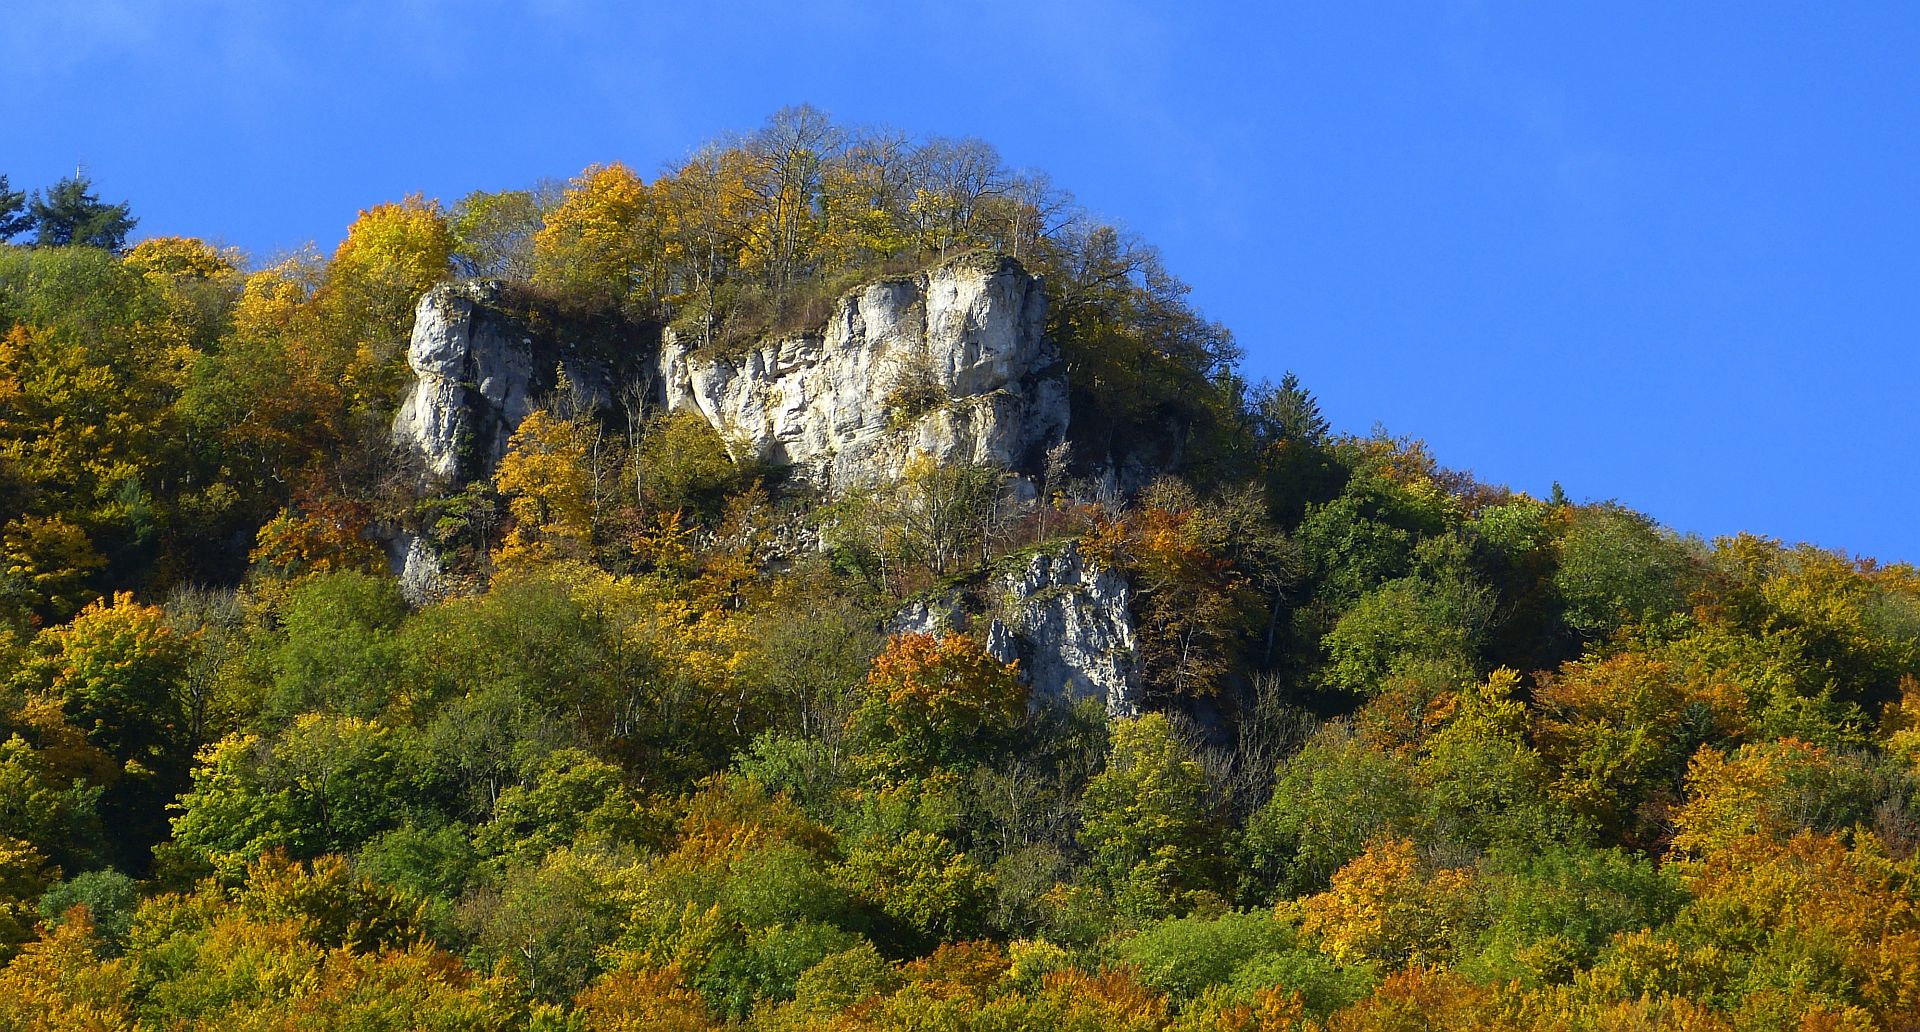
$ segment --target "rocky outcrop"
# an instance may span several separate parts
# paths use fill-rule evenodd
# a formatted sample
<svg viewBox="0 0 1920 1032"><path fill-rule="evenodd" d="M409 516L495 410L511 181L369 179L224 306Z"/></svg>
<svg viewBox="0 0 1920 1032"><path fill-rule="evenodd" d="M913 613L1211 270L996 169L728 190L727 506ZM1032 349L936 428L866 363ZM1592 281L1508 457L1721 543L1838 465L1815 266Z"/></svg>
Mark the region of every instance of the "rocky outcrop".
<svg viewBox="0 0 1920 1032"><path fill-rule="evenodd" d="M888 634L923 634L942 635L951 631L965 630L971 622L965 608L963 598L957 590L936 598L911 600L896 613L886 628Z"/></svg>
<svg viewBox="0 0 1920 1032"><path fill-rule="evenodd" d="M425 293L418 304L407 357L416 379L395 418L391 434L396 445L417 459L430 481L452 486L489 473L505 452L512 433L566 378L577 406L590 409L610 404L618 365L652 356L652 340L633 341L627 348L609 347L604 334L579 326L563 332L535 329L525 307L497 280L442 284Z"/></svg>
<svg viewBox="0 0 1920 1032"><path fill-rule="evenodd" d="M389 543L390 570L398 581L403 597L417 605L437 601L448 594L444 570L440 557L423 537L403 531L394 535Z"/></svg>
<svg viewBox="0 0 1920 1032"><path fill-rule="evenodd" d="M1045 336L1046 301L1041 281L1011 259L970 257L946 263L912 277L878 281L840 298L824 331L765 342L737 356L721 356L669 340L663 347L658 369L668 409L698 411L727 438L739 457L794 467L801 475L829 491L873 484L897 475L919 456L940 464L979 463L1015 470L1036 470L1046 449L1065 435L1068 417L1066 381L1058 350Z"/></svg>
<svg viewBox="0 0 1920 1032"><path fill-rule="evenodd" d="M1001 620L1009 630L1027 677L1037 697L1070 700L1101 699L1110 715L1129 716L1139 713L1139 670L1136 637L1130 609L1131 595L1126 579L1111 571L1101 570L1083 558L1076 545L1070 543L1058 552L1033 556L1025 567L1005 575Z"/></svg>
<svg viewBox="0 0 1920 1032"><path fill-rule="evenodd" d="M1069 703L1087 699L1099 700L1111 716L1133 716L1140 711L1140 675L1135 631L1130 609L1131 593L1125 578L1088 562L1072 542L1056 551L1037 555L991 581L984 612L969 612L967 596L960 592L910 603L897 614L889 626L890 633L944 634L958 630L978 633L987 652L1004 661L1017 660L1036 700Z"/></svg>
<svg viewBox="0 0 1920 1032"><path fill-rule="evenodd" d="M484 281L437 286L420 299L407 357L416 379L393 423L393 441L419 461L429 481L448 487L486 475L504 454L512 431L566 378L587 407L606 404L625 380L652 381L651 401L672 411L697 411L722 433L739 458L795 467L801 476L830 491L871 484L899 474L916 457L942 464L981 463L1017 471L1037 471L1047 448L1065 437L1069 397L1059 351L1044 335L1047 303L1041 281L1008 257L967 256L909 277L880 280L842 296L820 331L766 341L737 354L723 355L674 340L583 341L578 333L535 330L526 308L500 282Z"/></svg>

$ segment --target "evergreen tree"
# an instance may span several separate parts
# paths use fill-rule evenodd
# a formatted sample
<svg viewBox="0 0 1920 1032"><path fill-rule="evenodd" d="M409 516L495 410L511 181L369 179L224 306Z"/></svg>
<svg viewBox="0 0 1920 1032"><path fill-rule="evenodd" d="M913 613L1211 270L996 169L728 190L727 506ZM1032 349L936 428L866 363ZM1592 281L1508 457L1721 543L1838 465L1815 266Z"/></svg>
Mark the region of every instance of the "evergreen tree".
<svg viewBox="0 0 1920 1032"><path fill-rule="evenodd" d="M27 197L25 191L11 191L7 175L0 174L0 242L4 242L32 228L34 217L26 211Z"/></svg>
<svg viewBox="0 0 1920 1032"><path fill-rule="evenodd" d="M1266 441L1282 441L1313 445L1325 444L1331 429L1330 425L1321 413L1316 398L1300 384L1297 374L1287 372L1277 387L1265 382L1255 391L1253 407L1256 423L1256 432Z"/></svg>
<svg viewBox="0 0 1920 1032"><path fill-rule="evenodd" d="M82 173L60 181L42 193L37 193L30 205L30 217L37 226L37 244L44 246L87 246L117 252L123 249L127 238L139 220L130 216L128 203L110 204L103 202L93 190L91 180Z"/></svg>

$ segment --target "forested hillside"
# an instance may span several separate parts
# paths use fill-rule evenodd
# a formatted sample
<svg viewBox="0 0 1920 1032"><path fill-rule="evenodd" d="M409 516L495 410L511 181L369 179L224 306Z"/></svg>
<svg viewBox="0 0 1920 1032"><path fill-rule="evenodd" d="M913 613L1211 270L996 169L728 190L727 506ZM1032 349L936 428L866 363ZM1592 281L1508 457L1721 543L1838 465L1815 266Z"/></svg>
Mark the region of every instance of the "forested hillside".
<svg viewBox="0 0 1920 1032"><path fill-rule="evenodd" d="M843 127L800 107L647 177L616 163L526 189L369 206L334 251L253 259L194 238L135 238L137 205L104 203L83 176L32 191L0 181L0 1028L661 1029L671 1030L1920 1029L1920 570L1750 535L1701 542L1616 503L1532 497L1445 467L1415 438L1335 433L1300 382L1247 383L1230 332L1200 315L1152 248L980 143ZM852 485L769 460L696 407L669 408L642 376L590 394L560 369L493 459L463 453L460 476L429 476L394 441L421 297L445 282L475 281L543 347L613 349L658 340L740 370L767 341L818 341L870 284L911 282L927 297L953 263L1040 277L1048 365L1070 412L1041 454L997 464L921 459ZM912 377L882 383L889 428L926 435L928 414L976 403ZM434 591L396 576L414 541L432 557ZM1098 663L1108 696L1073 688Z"/></svg>

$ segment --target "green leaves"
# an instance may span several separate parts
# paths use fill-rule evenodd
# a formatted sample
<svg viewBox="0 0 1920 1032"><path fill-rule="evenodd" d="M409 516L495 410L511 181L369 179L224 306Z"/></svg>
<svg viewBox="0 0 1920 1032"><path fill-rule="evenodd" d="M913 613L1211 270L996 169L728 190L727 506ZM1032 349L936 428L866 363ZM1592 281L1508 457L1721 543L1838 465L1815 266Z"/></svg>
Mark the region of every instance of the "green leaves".
<svg viewBox="0 0 1920 1032"><path fill-rule="evenodd" d="M120 252L138 220L132 217L128 203L109 204L100 200L90 179L83 174L76 174L35 195L29 205L29 214L36 232L36 245L44 247L83 246L113 252ZM4 204L0 204L0 218L5 218ZM4 193L4 182L0 182L0 193ZM5 232L0 239L14 234Z"/></svg>
<svg viewBox="0 0 1920 1032"><path fill-rule="evenodd" d="M1219 829L1209 809L1207 777L1165 715L1150 714L1114 723L1107 768L1089 782L1081 802L1083 817L1080 841L1090 854L1094 875L1124 911L1141 917L1181 912L1192 905L1195 893L1215 887L1220 873Z"/></svg>

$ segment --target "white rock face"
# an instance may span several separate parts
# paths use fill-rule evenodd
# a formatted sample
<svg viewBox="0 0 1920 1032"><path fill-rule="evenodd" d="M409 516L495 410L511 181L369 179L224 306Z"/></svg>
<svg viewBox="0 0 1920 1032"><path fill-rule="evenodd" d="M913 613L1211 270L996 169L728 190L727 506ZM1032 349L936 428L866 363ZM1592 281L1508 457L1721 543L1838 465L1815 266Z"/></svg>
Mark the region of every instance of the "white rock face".
<svg viewBox="0 0 1920 1032"><path fill-rule="evenodd" d="M1072 703L1085 699L1098 699L1112 716L1136 716L1140 710L1140 675L1130 589L1123 577L1091 565L1071 542L1055 553L1037 555L991 584L998 593L997 614L968 614L965 598L958 590L943 597L909 603L895 615L888 628L890 633L944 634L973 629L987 652L1003 662L1017 661L1036 701Z"/></svg>
<svg viewBox="0 0 1920 1032"><path fill-rule="evenodd" d="M1123 577L1090 565L1071 543L1055 554L1035 556L1024 569L1007 575L1003 584L1006 594L1004 619L1032 689L1038 697L1072 701L1089 698L1102 700L1111 716L1135 716L1140 708L1138 650L1130 608L1130 588Z"/></svg>
<svg viewBox="0 0 1920 1032"><path fill-rule="evenodd" d="M510 436L556 386L558 372L564 372L574 388L574 402L585 410L610 403L610 374L607 361L589 356L567 343L541 342L504 302L505 287L495 280L436 285L418 303L407 358L417 378L395 417L391 435L396 445L418 457L430 477L449 485L489 474L506 452Z"/></svg>
<svg viewBox="0 0 1920 1032"><path fill-rule="evenodd" d="M445 597L448 591L440 558L426 541L415 534L403 532L395 536L390 545L390 565L399 582L403 597L413 604L424 605Z"/></svg>
<svg viewBox="0 0 1920 1032"><path fill-rule="evenodd" d="M909 278L879 281L840 299L824 333L759 344L737 359L706 354L670 339L662 347L659 371L668 408L698 411L728 439L738 457L797 467L802 476L830 491L868 485L896 475L918 456L940 463L982 463L1018 470L1035 468L1044 449L1064 436L1068 415L1067 387L1058 349L1043 336L1047 303L1040 280L1010 260L962 259Z"/></svg>
<svg viewBox="0 0 1920 1032"><path fill-rule="evenodd" d="M532 340L514 335L507 321L494 315L497 286L481 283L439 285L423 296L418 304L407 358L417 380L394 419L394 443L418 456L429 475L447 481L491 468L505 452L508 436L536 407L531 388L535 377Z"/></svg>
<svg viewBox="0 0 1920 1032"><path fill-rule="evenodd" d="M908 603L896 613L886 628L888 634L929 634L940 636L954 630L963 630L969 622L958 592L934 600L917 600Z"/></svg>

